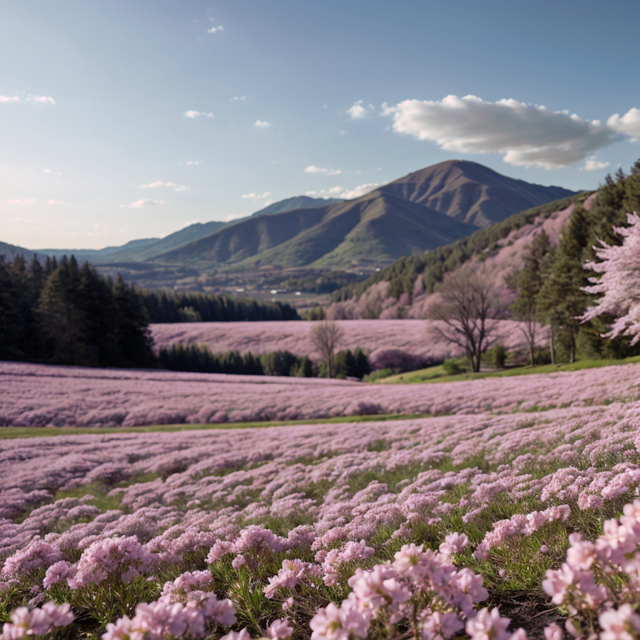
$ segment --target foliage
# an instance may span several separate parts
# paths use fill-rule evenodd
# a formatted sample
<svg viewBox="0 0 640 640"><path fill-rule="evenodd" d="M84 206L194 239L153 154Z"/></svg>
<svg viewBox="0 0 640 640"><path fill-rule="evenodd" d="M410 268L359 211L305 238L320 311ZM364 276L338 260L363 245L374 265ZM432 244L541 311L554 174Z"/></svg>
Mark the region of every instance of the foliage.
<svg viewBox="0 0 640 640"><path fill-rule="evenodd" d="M310 338L317 351L321 354L326 370L326 376L333 379L336 375L336 351L344 337L344 330L333 321L323 320L312 327L310 334Z"/></svg>
<svg viewBox="0 0 640 640"><path fill-rule="evenodd" d="M456 272L446 274L441 288L440 301L430 306L430 314L433 319L439 320L442 324L433 326L433 330L446 340L464 349L472 371L480 372L481 358L491 337L493 327L492 320L499 319L503 312L498 289L488 274L464 268Z"/></svg>
<svg viewBox="0 0 640 640"><path fill-rule="evenodd" d="M585 288L586 293L603 295L585 314L583 320L589 320L607 313L618 317L605 337L615 338L622 334L631 338L631 346L640 342L640 218L637 213L628 214L627 220L630 227L616 227L615 231L624 238L621 246L603 245L594 249L600 262L588 261L584 267L602 275L599 277L590 278L592 285Z"/></svg>
<svg viewBox="0 0 640 640"><path fill-rule="evenodd" d="M208 322L298 320L299 317L296 310L288 304L278 301L270 302L259 301L248 298L238 298L223 294L209 294L193 292L179 292L168 290L142 290L142 297L152 323L198 322L203 321Z"/></svg>
<svg viewBox="0 0 640 640"><path fill-rule="evenodd" d="M138 289L126 284L119 276L114 282L99 275L89 263L79 266L74 257L64 257L59 261L48 259L43 267L35 257L28 265L21 255L8 264L0 258L0 355L5 359L91 366L148 367L155 366L155 357L152 352L147 313Z"/></svg>
<svg viewBox="0 0 640 640"><path fill-rule="evenodd" d="M522 323L521 330L526 340L529 351L530 366L535 366L536 342L539 316L538 303L539 295L544 283L542 269L543 262L550 250L550 241L544 229L533 240L525 256L523 269L512 276L512 287L517 290L517 297L510 309L514 318Z"/></svg>
<svg viewBox="0 0 640 640"><path fill-rule="evenodd" d="M456 269L481 252L491 252L497 248L497 242L506 237L513 231L533 222L538 216L547 217L559 210L566 208L573 202L583 201L589 194L583 193L539 206L511 216L502 222L496 223L485 229L481 229L466 237L445 246L434 249L423 254L404 257L394 262L391 266L374 273L370 278L358 284L344 287L333 294L333 301L344 301L355 295L359 297L373 284L383 281L389 281L389 294L397 299L404 293L412 297L414 285L418 277L422 277L427 293L432 293L438 284L442 282L445 274Z"/></svg>

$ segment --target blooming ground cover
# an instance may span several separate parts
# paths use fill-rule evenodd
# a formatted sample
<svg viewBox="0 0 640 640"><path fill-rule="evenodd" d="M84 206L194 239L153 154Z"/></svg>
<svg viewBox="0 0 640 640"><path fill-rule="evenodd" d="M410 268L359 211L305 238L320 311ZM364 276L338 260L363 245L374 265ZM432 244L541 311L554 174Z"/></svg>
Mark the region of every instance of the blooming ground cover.
<svg viewBox="0 0 640 640"><path fill-rule="evenodd" d="M214 354L230 351L250 352L257 354L286 350L299 356L306 356L315 359L321 358L311 339L311 331L316 322L300 321L271 321L267 322L216 322L152 324L151 328L156 350L176 344L206 344ZM435 321L386 319L382 320L360 320L336 321L344 333L339 349L354 349L358 347L374 353L381 350L398 349L413 355L429 357L437 360L464 355L463 350L439 337L432 331L428 333L427 328ZM496 323L496 333L507 348L511 349L520 346L523 340L517 321L503 320Z"/></svg>
<svg viewBox="0 0 640 640"><path fill-rule="evenodd" d="M604 367L594 370L424 385L389 386L318 378L295 378L134 370L98 369L48 366L5 362L0 364L0 376L3 392L0 396L0 426L69 427L83 426L124 427L154 424L195 424L276 420L298 420L368 414L429 415L525 411L565 406L597 405L640 398L640 366L634 365Z"/></svg>
<svg viewBox="0 0 640 640"><path fill-rule="evenodd" d="M640 635L640 616L635 612L640 582L640 409L637 366L631 365L548 376L457 383L461 394L450 400L449 415L363 424L334 424L257 429L61 436L0 441L0 615L5 639L33 636L146 640L176 637L244 639L261 637L330 640L400 638L498 640L524 640L529 637L629 640ZM504 401L500 412L462 401L477 396L478 383L492 402ZM433 384L428 388L445 401L452 385ZM526 389L530 412L512 399ZM93 384L65 374L65 385ZM335 394L344 387L327 382L326 389ZM111 371L109 380L123 380L124 373ZM365 386L354 384L344 386L350 394ZM130 386L139 372L127 372ZM33 387L44 381L32 374ZM165 388L182 384L176 377Z"/></svg>

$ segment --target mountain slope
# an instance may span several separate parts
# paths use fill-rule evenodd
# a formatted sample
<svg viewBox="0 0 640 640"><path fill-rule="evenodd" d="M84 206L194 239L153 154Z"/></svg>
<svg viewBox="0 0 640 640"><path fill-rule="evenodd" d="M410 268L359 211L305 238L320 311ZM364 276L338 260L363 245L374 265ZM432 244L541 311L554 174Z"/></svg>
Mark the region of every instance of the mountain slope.
<svg viewBox="0 0 640 640"><path fill-rule="evenodd" d="M332 198L322 199L324 198L314 198L307 196L296 196L272 204L252 214L251 217L255 217L261 215L270 215L296 209L310 208L319 207L331 204L342 202L342 199Z"/></svg>
<svg viewBox="0 0 640 640"><path fill-rule="evenodd" d="M224 263L236 269L249 269L267 265L272 266L368 267L387 264L401 256L431 249L472 233L475 227L451 219L430 208L378 192L374 191L358 199L310 209L302 209L244 220L203 239L174 251L163 254L156 259L170 262L181 261Z"/></svg>
<svg viewBox="0 0 640 640"><path fill-rule="evenodd" d="M461 222L466 222L483 228L505 219L515 213L562 198L571 196L576 193L560 187L537 185L504 176L478 163L459 160L453 160L440 163L410 174L379 188L380 191L430 207Z"/></svg>

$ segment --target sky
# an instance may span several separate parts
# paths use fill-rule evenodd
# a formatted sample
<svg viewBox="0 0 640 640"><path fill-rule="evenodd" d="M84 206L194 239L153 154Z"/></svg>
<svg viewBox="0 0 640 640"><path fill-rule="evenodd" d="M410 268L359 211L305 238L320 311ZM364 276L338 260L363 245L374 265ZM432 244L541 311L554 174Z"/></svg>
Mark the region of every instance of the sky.
<svg viewBox="0 0 640 640"><path fill-rule="evenodd" d="M161 237L193 223L240 218L276 201L299 195L351 198L426 166L454 158L476 161L510 177L577 190L598 188L607 173L629 168L640 156L640 89L638 78L640 4L635 0L382 1L374 0L95 0L0 0L0 240L28 248L103 248L140 238Z"/></svg>

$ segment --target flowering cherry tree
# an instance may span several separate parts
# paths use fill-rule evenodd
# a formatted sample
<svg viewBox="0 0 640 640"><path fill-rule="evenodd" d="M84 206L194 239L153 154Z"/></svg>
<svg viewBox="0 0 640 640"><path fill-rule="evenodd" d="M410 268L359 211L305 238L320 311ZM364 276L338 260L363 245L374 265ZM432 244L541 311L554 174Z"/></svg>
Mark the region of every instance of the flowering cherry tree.
<svg viewBox="0 0 640 640"><path fill-rule="evenodd" d="M615 232L624 237L622 246L611 246L605 243L598 247L593 247L600 262L587 262L584 267L602 275L590 278L593 285L583 288L587 293L602 294L602 298L582 316L582 320L587 321L603 314L610 314L617 317L610 329L603 337L614 338L620 335L629 336L633 345L640 341L640 216L635 212L627 215L629 227L614 227Z"/></svg>

